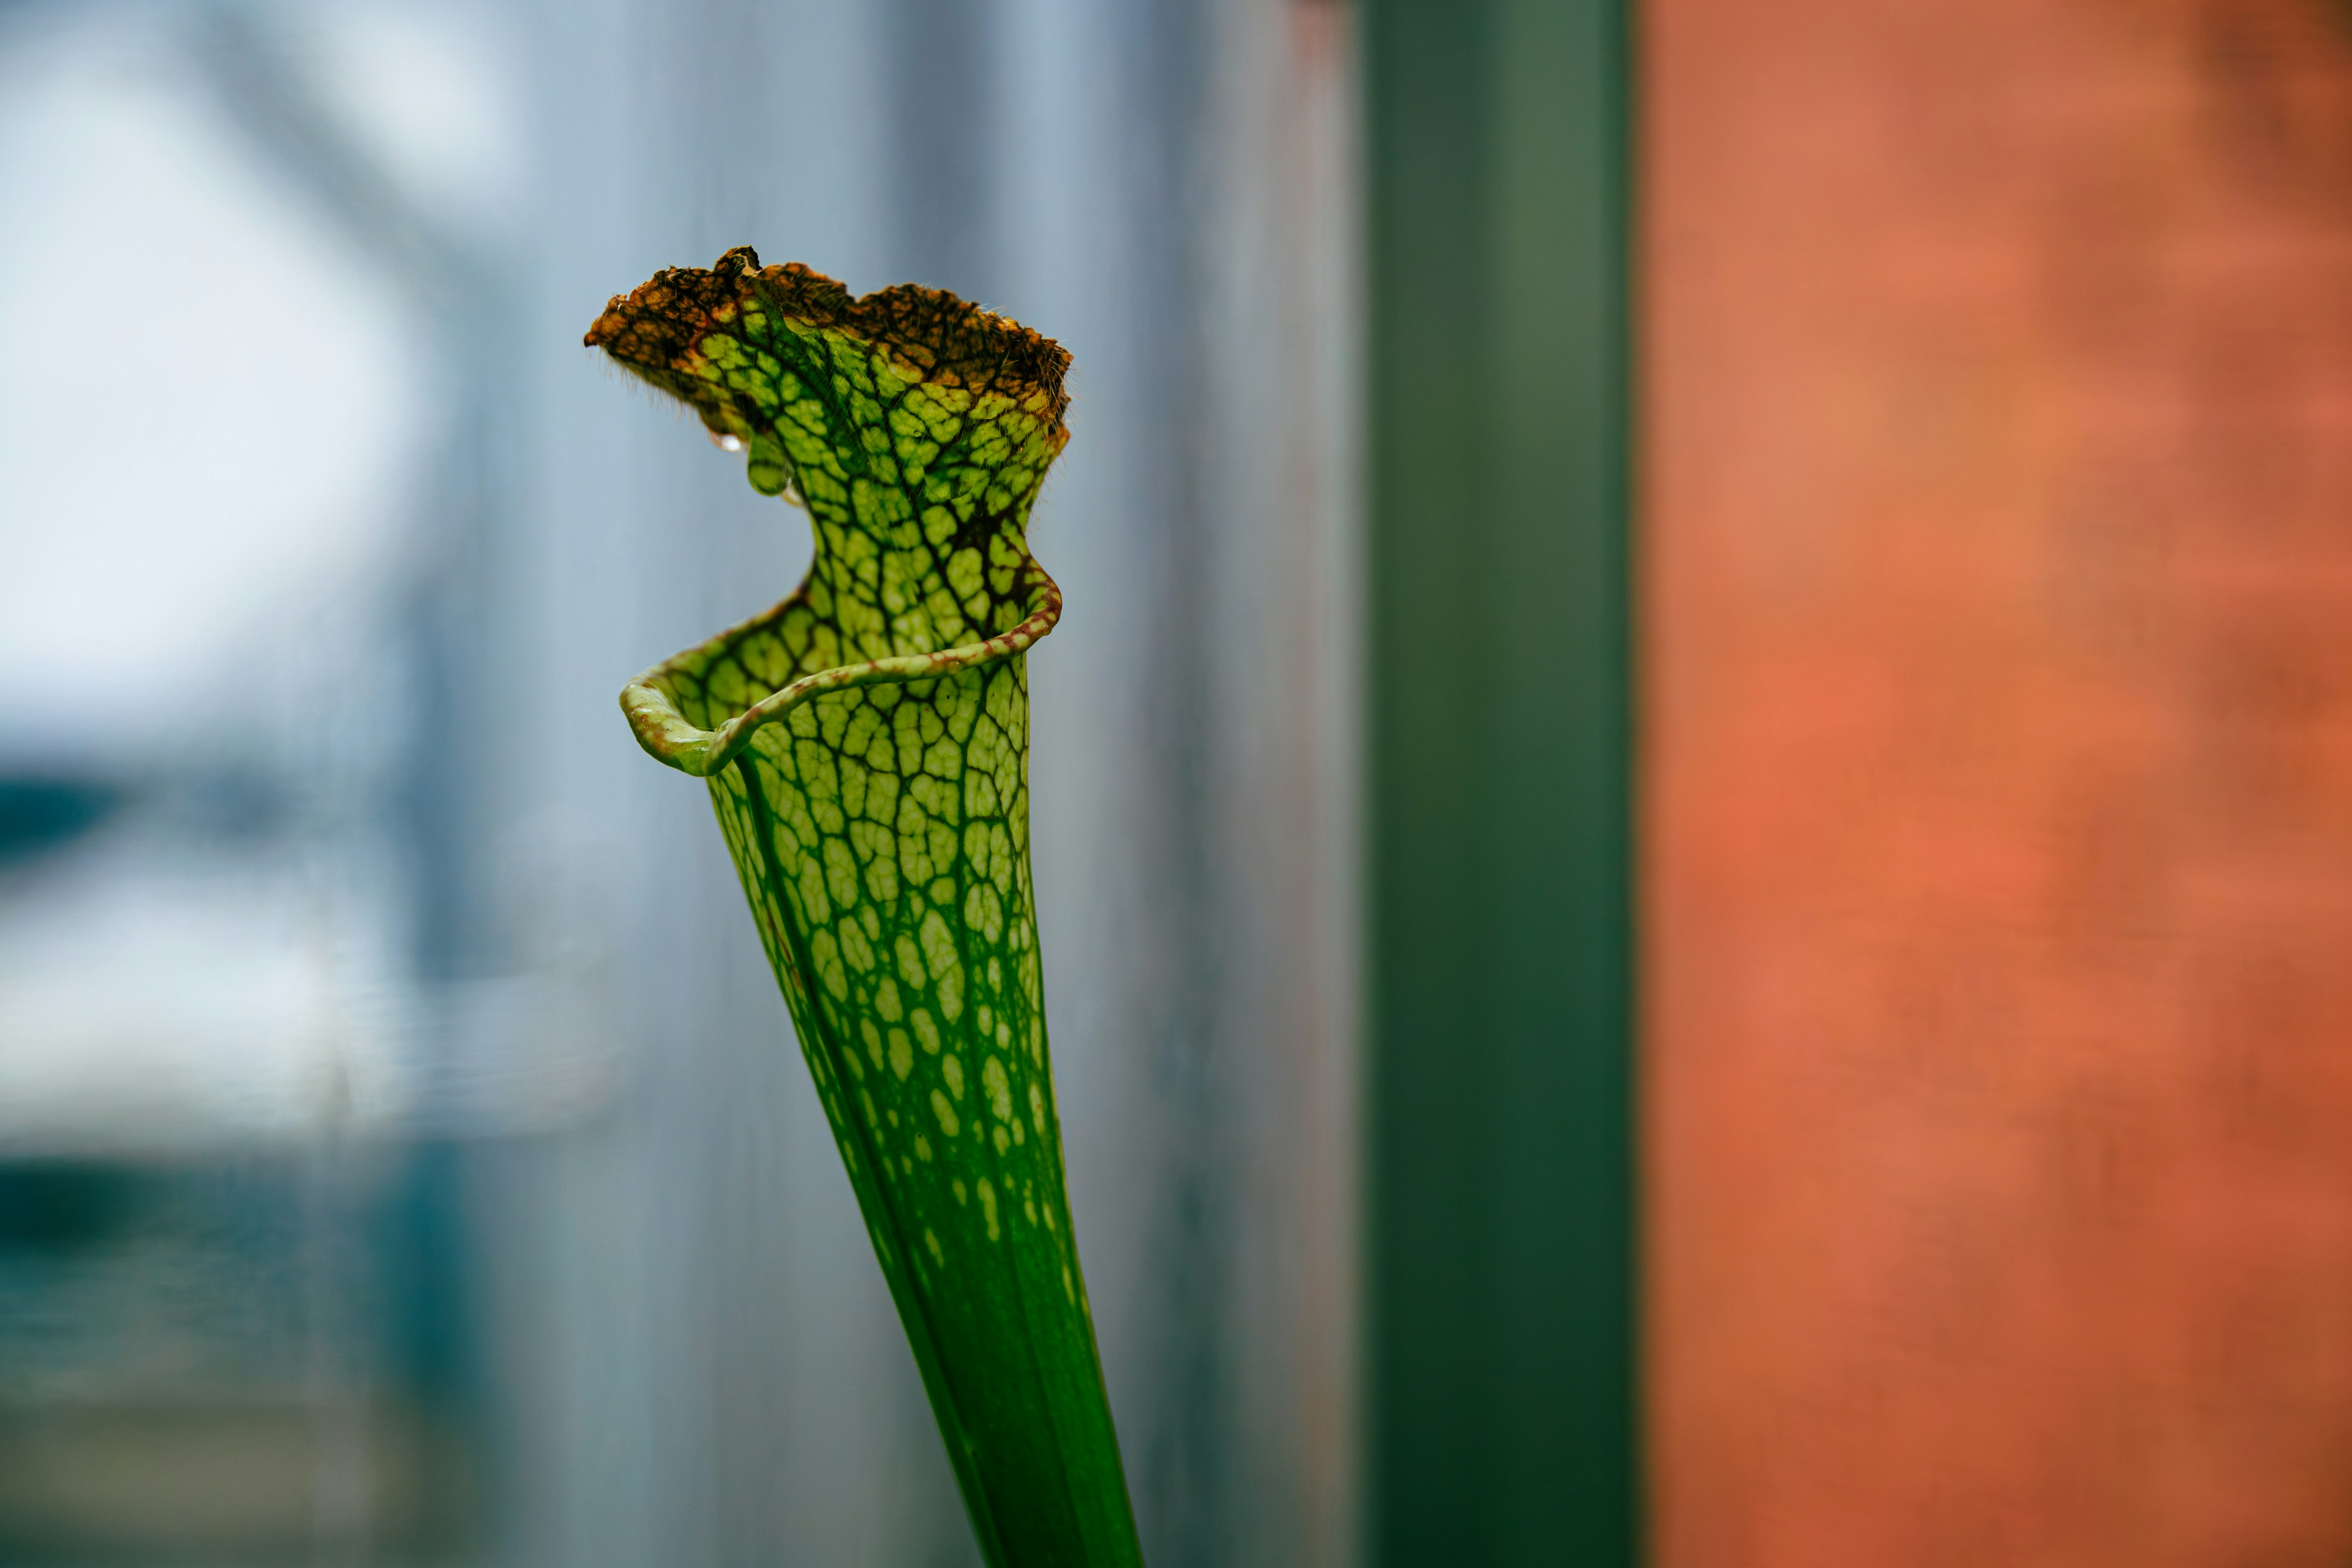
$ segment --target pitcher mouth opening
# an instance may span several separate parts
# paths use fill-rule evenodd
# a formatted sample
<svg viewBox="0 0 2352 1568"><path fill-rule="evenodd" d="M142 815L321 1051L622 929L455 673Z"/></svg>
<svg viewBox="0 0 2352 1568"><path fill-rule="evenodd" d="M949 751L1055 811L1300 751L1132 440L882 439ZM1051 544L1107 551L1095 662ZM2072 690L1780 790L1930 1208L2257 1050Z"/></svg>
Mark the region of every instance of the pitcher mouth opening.
<svg viewBox="0 0 2352 1568"><path fill-rule="evenodd" d="M991 637L930 652L894 656L843 665L801 677L752 703L714 729L698 728L680 712L670 686L674 677L693 672L713 657L775 626L805 600L806 584L772 608L646 670L625 686L618 699L640 746L656 760L694 776L709 776L730 764L759 729L824 692L868 685L899 683L940 677L1022 653L1054 630L1064 607L1060 588L1032 557L1024 563L1027 616L1012 627Z"/></svg>
<svg viewBox="0 0 2352 1568"><path fill-rule="evenodd" d="M798 263L764 268L750 247L737 247L709 268L667 268L608 304L584 338L625 370L691 407L721 448L743 454L751 488L808 512L818 552L800 587L771 609L646 670L625 686L619 700L641 746L659 762L702 777L728 766L761 728L827 691L927 679L1018 655L1054 629L1063 607L1059 589L1026 549L1025 521L1046 469L1067 439L1066 352L1048 338L946 291L903 284L862 296Z"/></svg>

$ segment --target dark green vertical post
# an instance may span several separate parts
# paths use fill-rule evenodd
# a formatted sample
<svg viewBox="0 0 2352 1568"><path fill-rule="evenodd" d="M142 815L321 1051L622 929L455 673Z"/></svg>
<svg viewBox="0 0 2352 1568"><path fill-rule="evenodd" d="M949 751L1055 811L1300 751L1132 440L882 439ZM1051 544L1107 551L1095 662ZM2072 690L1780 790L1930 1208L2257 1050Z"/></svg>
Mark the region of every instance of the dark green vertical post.
<svg viewBox="0 0 2352 1568"><path fill-rule="evenodd" d="M1628 47L1624 0L1365 0L1370 277L1372 1002L1369 1521L1373 1560L1383 1568L1629 1564L1640 1552L1633 1112L1628 353Z"/></svg>

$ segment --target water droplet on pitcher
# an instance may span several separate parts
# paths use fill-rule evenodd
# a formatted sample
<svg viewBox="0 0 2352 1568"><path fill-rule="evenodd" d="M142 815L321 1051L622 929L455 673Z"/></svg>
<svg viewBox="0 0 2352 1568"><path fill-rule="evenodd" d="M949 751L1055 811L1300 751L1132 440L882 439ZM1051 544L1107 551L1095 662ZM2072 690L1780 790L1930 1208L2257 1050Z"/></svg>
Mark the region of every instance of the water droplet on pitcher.
<svg viewBox="0 0 2352 1568"><path fill-rule="evenodd" d="M745 445L740 437L730 433L711 433L710 437L713 444L721 449L730 452L740 452Z"/></svg>

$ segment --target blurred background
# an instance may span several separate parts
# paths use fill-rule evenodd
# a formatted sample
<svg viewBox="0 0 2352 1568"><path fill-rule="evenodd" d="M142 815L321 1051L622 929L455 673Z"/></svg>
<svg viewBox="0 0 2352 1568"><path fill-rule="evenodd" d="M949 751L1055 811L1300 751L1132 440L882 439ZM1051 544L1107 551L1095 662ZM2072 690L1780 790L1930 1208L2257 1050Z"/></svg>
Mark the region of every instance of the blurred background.
<svg viewBox="0 0 2352 1568"><path fill-rule="evenodd" d="M2352 8L2318 0L1736 5L1657 0L1646 9L1643 613L1649 1392L1660 1559L1695 1563L2312 1564L2352 1562Z"/></svg>
<svg viewBox="0 0 2352 1568"><path fill-rule="evenodd" d="M0 0L0 1563L47 1568L958 1566L977 1562L929 1412L703 792L638 752L614 702L632 673L781 597L806 562L805 528L578 340L609 294L742 242L869 289L914 279L980 299L1072 349L1075 429L1032 530L1070 611L1032 659L1036 877L1076 1219L1147 1554L1158 1568L1364 1563L2328 1568L2352 1560L2352 11L2331 0Z"/></svg>
<svg viewBox="0 0 2352 1568"><path fill-rule="evenodd" d="M1071 3L121 4L0 5L0 1562L955 1563L977 1561L929 1411L702 791L639 754L614 702L630 674L782 596L806 563L806 526L579 342L609 293L744 242L868 288L920 279L1034 322L1074 350L1078 431L1034 528L1074 607L1036 678L1036 815L1055 1058L1092 1291L1139 1502L1165 1561L1338 1561L1351 1528L1355 789L1352 93L1346 18L1333 6Z"/></svg>

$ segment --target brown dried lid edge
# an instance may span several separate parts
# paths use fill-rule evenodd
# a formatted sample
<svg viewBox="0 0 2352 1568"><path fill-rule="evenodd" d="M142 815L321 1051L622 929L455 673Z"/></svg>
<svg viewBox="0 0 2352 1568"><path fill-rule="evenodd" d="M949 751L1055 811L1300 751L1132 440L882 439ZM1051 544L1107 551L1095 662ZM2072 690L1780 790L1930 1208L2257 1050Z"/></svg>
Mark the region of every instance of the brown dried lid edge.
<svg viewBox="0 0 2352 1568"><path fill-rule="evenodd" d="M614 296L583 340L680 395L689 389L677 384L698 343L755 289L765 308L818 329L831 329L886 350L908 373L927 383L1002 393L1020 400L1031 389L1044 393L1054 426L1060 428L1069 400L1063 383L1071 357L1057 342L946 290L903 283L855 298L836 280L798 263L762 267L752 247L731 247L709 268L665 268L625 296Z"/></svg>

